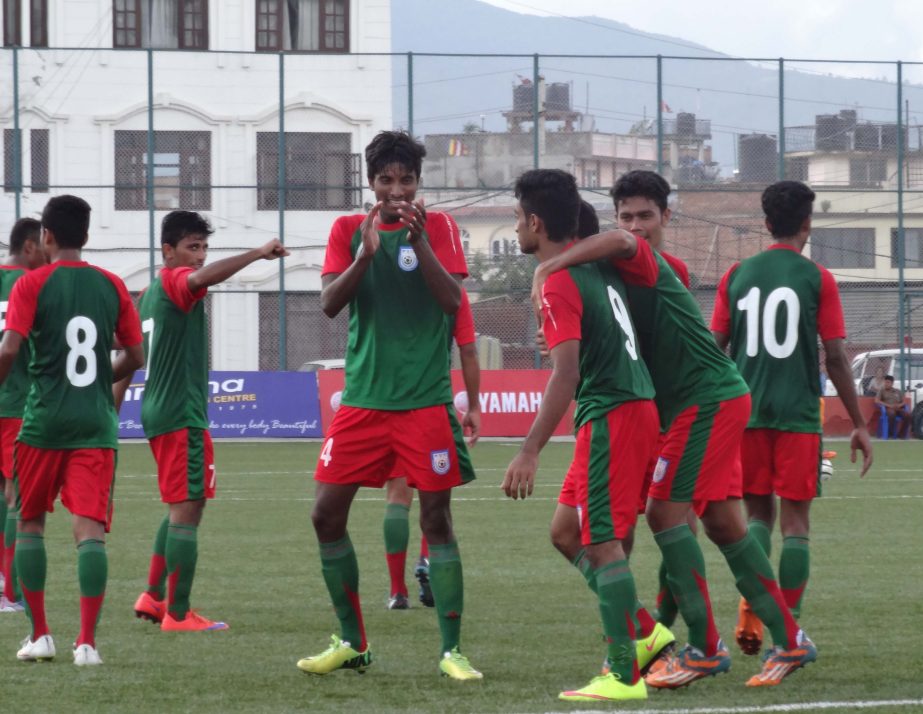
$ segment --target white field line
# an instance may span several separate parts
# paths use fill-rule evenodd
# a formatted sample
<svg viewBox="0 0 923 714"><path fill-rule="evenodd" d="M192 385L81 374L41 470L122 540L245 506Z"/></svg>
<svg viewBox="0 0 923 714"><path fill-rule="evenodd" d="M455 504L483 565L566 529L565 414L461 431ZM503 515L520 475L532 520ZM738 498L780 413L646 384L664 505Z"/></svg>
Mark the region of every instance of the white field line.
<svg viewBox="0 0 923 714"><path fill-rule="evenodd" d="M827 701L755 706L654 709L618 709L608 708L604 710L572 710L557 712L546 712L546 714L618 714L622 713L641 714L760 714L776 712L802 712L826 710L857 710L875 708L894 708L923 707L923 699L902 699L898 700L862 701Z"/></svg>

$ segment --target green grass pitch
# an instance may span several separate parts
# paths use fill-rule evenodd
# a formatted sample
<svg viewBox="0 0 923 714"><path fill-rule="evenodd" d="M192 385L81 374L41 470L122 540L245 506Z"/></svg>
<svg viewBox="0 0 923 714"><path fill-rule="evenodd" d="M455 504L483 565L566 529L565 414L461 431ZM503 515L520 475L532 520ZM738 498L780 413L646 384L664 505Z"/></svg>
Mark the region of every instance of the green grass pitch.
<svg viewBox="0 0 923 714"><path fill-rule="evenodd" d="M516 445L497 442L479 444L473 451L479 480L455 492L453 512L464 564L466 593L462 648L486 677L481 683L456 683L438 677L439 637L434 611L417 605L405 612L385 611L388 583L382 540L383 492L363 489L351 513L351 536L358 550L366 624L376 661L365 675L339 671L323 678L304 675L293 666L298 658L322 650L337 626L320 573L316 544L309 518L313 489L310 477L319 443L220 443L217 447L219 495L207 508L199 542L200 556L192 603L208 616L229 621L227 632L168 635L133 616L132 603L144 586L151 543L164 509L157 498L153 462L145 444L121 447L114 524L109 541L109 585L97 642L106 665L83 671L72 666L69 648L77 632L78 613L75 557L68 514L61 507L49 517L47 610L60 655L52 664L17 663L14 651L29 628L23 614L0 614L0 702L35 711L220 712L342 711L347 712L549 712L581 709L555 699L560 689L581 686L596 673L604 654L597 608L580 575L551 548L546 532L572 443L551 443L544 453L534 498L520 503L503 498L498 486ZM772 690L747 690L743 682L760 667L758 659L741 656L732 643L738 595L718 550L702 538L718 627L734 653L731 673L673 692L651 692L646 708L753 707L782 703L923 698L921 563L923 496L923 443L877 443L874 470L861 482L840 441L835 475L813 509L812 572L802 623L819 646L819 661ZM642 519L632 564L642 599L653 600L659 556ZM411 526L411 561L420 531ZM684 642L684 627L677 624L676 635Z"/></svg>

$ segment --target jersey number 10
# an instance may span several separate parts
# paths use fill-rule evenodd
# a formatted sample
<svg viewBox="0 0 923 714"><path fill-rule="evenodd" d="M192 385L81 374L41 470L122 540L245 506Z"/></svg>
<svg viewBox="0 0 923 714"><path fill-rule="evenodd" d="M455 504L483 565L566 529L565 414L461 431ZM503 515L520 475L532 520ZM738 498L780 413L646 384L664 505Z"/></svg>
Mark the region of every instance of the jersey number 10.
<svg viewBox="0 0 923 714"><path fill-rule="evenodd" d="M782 359L791 355L797 346L798 336L798 325L800 314L800 303L797 295L791 288L785 287L776 288L768 294L762 312L762 330L760 330L760 307L761 289L753 286L745 297L737 301L737 308L746 314L746 353L748 357L756 357L759 351L760 334L765 351L774 358ZM776 324L778 310L784 305L786 313L784 338L781 344L777 338Z"/></svg>

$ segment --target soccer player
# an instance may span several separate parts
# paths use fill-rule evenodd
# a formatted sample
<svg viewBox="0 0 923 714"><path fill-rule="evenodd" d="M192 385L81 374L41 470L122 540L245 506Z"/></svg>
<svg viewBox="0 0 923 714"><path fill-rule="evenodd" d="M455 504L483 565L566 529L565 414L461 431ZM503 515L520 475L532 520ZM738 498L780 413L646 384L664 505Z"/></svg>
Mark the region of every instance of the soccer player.
<svg viewBox="0 0 923 714"><path fill-rule="evenodd" d="M809 574L809 512L812 501L817 494L821 465L820 379L817 340L823 341L827 371L853 423L851 439L852 459L855 463L857 449L863 452L862 476L872 463L872 448L865 421L861 414L849 364L844 348L845 326L836 281L828 270L800 255L810 235L814 191L799 181L780 181L768 187L761 196L766 226L776 242L766 250L731 267L719 283L711 328L720 347L730 346L730 353L750 388L754 405L742 442L743 490L750 531L769 556L776 511L775 495L780 498L779 519L783 539L779 567L779 583L787 605L798 619ZM746 654L758 654L762 643L763 625L745 599L741 600L736 640Z"/></svg>
<svg viewBox="0 0 923 714"><path fill-rule="evenodd" d="M655 688L675 688L730 669L730 656L718 633L712 613L703 554L687 522L690 508L702 519L708 537L718 546L735 576L736 585L771 631L776 646L765 658L762 672L748 679L747 686L773 686L796 669L816 659L816 648L799 627L788 610L765 552L747 530L741 507L740 443L750 410L748 389L733 363L717 346L702 318L697 303L666 263L645 241L629 241L629 232L619 229L587 238L537 268L533 286L533 300L549 274L566 267L609 257L627 285L629 303L638 333L641 352L651 372L662 427L667 431L649 493L647 520L665 562L670 585L689 630L689 643L677 655L656 661L644 680ZM621 215L651 212L652 222L661 222L668 196L659 182L634 181L615 184L612 193L621 228L627 227ZM656 259L655 277L637 272L638 252Z"/></svg>
<svg viewBox="0 0 923 714"><path fill-rule="evenodd" d="M20 661L52 660L57 652L46 619L44 600L47 565L44 535L46 513L52 511L57 495L72 515L80 593L80 628L73 654L76 666L102 664L94 639L104 597L108 571L105 536L110 526L118 421L113 404L112 385L143 365L139 318L123 282L116 276L81 260L81 249L87 240L91 207L81 198L64 194L49 200L42 213L42 244L51 264L28 272L17 281L10 296L4 335L0 347L0 383L7 379L26 338L32 348L29 369L30 387L14 452L14 477L20 514L15 557L19 581L33 629L16 654ZM112 364L109 359L114 334L125 349Z"/></svg>
<svg viewBox="0 0 923 714"><path fill-rule="evenodd" d="M390 479L386 486L386 507L383 525L386 558L391 583L387 609L400 610L409 609L408 592L404 576L409 535L409 512L413 499L413 490L401 475ZM472 446L478 441L481 416L479 398L480 370L475 342L476 338L473 317L467 292L462 288L461 303L457 313L452 320L454 341L458 345L462 372L465 385L467 406L462 421L463 431L469 436L467 445ZM421 536L420 555L415 567L415 576L420 585L419 600L425 607L434 607L434 602L429 581L429 563L427 538Z"/></svg>
<svg viewBox="0 0 923 714"><path fill-rule="evenodd" d="M216 481L212 442L208 429L208 352L204 299L208 288L222 282L257 260L272 260L289 254L277 238L260 247L205 265L209 237L214 231L206 219L197 213L179 210L168 213L161 224L161 243L164 268L140 298L139 307L144 332L147 367L142 404L142 424L157 464L159 489L162 501L168 506L168 513L158 528L149 570L148 589L139 596L134 606L136 616L158 623L163 631L210 631L227 629L227 623L209 620L190 608L190 597L198 555L197 534L207 499L214 498Z"/></svg>
<svg viewBox="0 0 923 714"><path fill-rule="evenodd" d="M542 330L554 364L538 414L519 451L507 469L502 487L511 498L524 498L532 493L539 455L576 394L575 428L578 432L574 458L566 476L552 524L552 534L568 530L568 539L583 545L576 555L569 552L596 594L608 649L604 672L582 689L562 692L558 698L573 701L614 701L646 699L647 693L635 652L637 598L634 582L622 543L634 527L647 462L656 444L659 427L650 376L639 354L634 327L628 312L625 285L608 260L569 268L549 276L542 291ZM515 183L517 232L521 252L534 255L543 263L567 250L576 229L581 204L574 176L557 169L538 169L523 173ZM656 265L648 255L636 268L642 273L656 271Z"/></svg>
<svg viewBox="0 0 923 714"><path fill-rule="evenodd" d="M341 625L341 636L333 635L328 650L300 660L297 666L305 672L323 675L340 668L364 670L372 661L364 629L358 590L358 563L347 530L348 511L360 485L381 487L395 472L405 475L408 483L419 492L421 529L429 545L430 579L442 640L440 672L459 681L483 678L459 649L463 598L462 566L450 512L451 489L474 478L461 427L454 416L449 369L450 317L457 312L461 299L460 281L468 274L456 224L447 214L425 212L421 202L415 202L425 147L403 131L381 131L365 149L368 177L376 202L368 214L340 217L332 227L323 270L322 307L331 318L349 304L349 335L346 358L346 381L341 403L323 446L315 472L316 496L312 519L319 543L323 576Z"/></svg>
<svg viewBox="0 0 923 714"><path fill-rule="evenodd" d="M0 612L18 612L24 609L18 592L14 562L15 543L18 518L13 480L13 456L14 444L22 424L22 416L29 385L28 378L29 349L27 341L21 349L7 379L0 389L0 474L3 478L4 491L0 506L0 567L0 584L3 590L0 600ZM16 281L28 271L44 265L46 261L40 238L41 222L32 218L21 218L14 224L9 237L10 255L8 261L0 266L0 330L5 329L5 320L10 294Z"/></svg>

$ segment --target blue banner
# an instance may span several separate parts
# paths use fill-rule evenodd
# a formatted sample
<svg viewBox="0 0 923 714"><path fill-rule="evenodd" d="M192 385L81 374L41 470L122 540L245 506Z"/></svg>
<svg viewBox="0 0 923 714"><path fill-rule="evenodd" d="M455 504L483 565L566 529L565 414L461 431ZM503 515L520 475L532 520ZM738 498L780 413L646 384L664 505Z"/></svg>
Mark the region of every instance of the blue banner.
<svg viewBox="0 0 923 714"><path fill-rule="evenodd" d="M311 372L246 372L214 371L209 373L208 406L209 429L213 437L268 438L321 437L322 433L316 374ZM140 415L144 388L144 371L138 371L127 392L120 413L119 438L144 438Z"/></svg>

